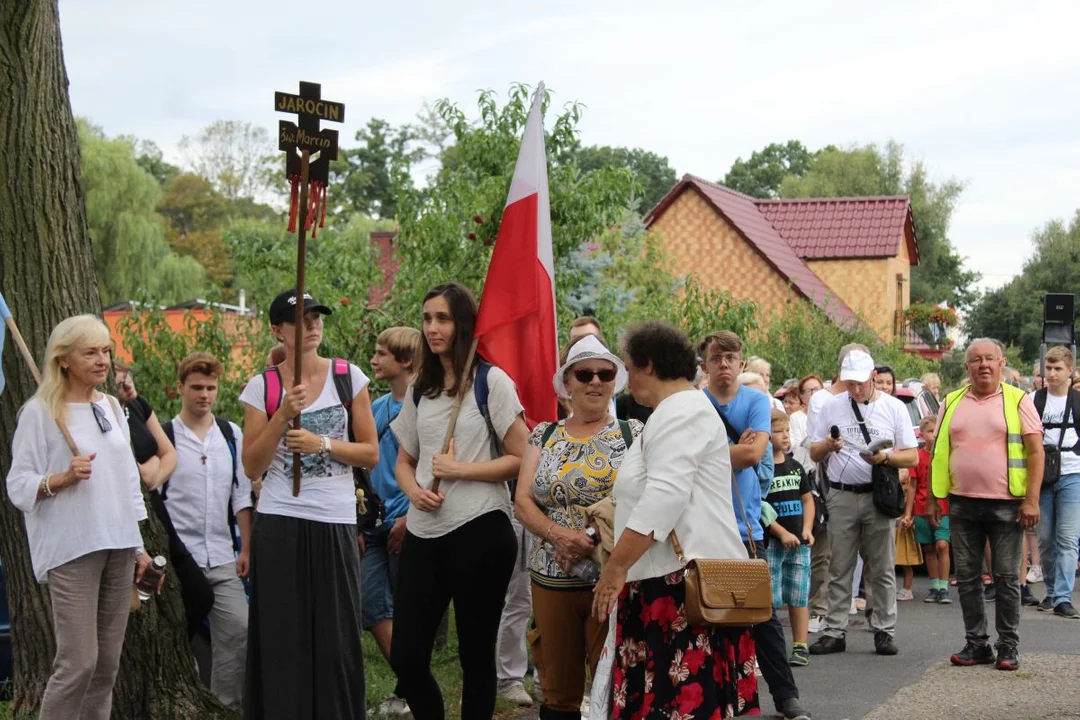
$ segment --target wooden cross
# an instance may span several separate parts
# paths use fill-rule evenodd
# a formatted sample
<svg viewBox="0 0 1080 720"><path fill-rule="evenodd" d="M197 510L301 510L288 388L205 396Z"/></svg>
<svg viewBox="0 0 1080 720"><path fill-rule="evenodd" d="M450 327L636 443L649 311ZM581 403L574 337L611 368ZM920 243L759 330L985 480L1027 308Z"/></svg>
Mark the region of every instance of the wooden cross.
<svg viewBox="0 0 1080 720"><path fill-rule="evenodd" d="M297 257L296 304L294 347L294 386L302 383L301 363L304 331L304 309L306 246L306 234L308 223L308 204L310 187L314 185L317 200L321 194L321 206L325 214L325 196L330 161L338 157L338 131L320 129L320 120L344 122L344 104L321 99L321 85L301 81L299 95L275 92L275 110L298 115L298 123L279 121L279 149L286 152L286 174L292 184L299 178L299 193L294 183L291 203L299 212ZM293 453L293 496L299 495L301 478L301 458L299 453ZM293 429L301 429L301 413L293 419ZM315 216L312 235L320 221Z"/></svg>

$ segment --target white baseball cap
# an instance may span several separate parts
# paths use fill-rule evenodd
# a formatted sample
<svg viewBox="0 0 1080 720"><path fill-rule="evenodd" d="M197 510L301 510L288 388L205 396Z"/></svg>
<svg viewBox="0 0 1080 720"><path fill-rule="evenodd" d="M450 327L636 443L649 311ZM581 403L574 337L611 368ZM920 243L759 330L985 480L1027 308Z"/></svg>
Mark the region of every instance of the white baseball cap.
<svg viewBox="0 0 1080 720"><path fill-rule="evenodd" d="M852 381L861 383L869 380L875 369L875 363L871 356L865 352L860 350L853 350L846 355L841 365L840 378L841 381Z"/></svg>
<svg viewBox="0 0 1080 720"><path fill-rule="evenodd" d="M586 335L571 347L565 364L557 370L553 377L554 389L560 398L569 398L570 394L565 382L565 374L576 363L584 360L595 359L602 359L610 362L615 366L616 374L614 393L619 393L626 385L628 377L626 369L621 359L609 351L595 335Z"/></svg>

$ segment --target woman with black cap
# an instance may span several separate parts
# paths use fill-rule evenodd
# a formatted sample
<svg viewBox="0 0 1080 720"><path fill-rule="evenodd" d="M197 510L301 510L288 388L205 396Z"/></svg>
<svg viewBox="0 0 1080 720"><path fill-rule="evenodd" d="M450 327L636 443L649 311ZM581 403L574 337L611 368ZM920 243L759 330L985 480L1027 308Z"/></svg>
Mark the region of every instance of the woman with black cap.
<svg viewBox="0 0 1080 720"><path fill-rule="evenodd" d="M269 318L273 337L285 347L285 361L252 378L239 398L245 407L243 466L252 477L266 474L252 534L250 608L244 716L248 718L365 718L365 694L361 644L360 573L353 466L373 467L378 461L377 435L368 390L369 380L359 368L343 360L320 357L324 318L332 311L305 293L302 346L295 345L296 292L291 290L279 294L270 305ZM301 454L301 492L292 495L293 453ZM301 362L301 383L293 385L295 363ZM291 429L291 420L300 413L302 429Z"/></svg>

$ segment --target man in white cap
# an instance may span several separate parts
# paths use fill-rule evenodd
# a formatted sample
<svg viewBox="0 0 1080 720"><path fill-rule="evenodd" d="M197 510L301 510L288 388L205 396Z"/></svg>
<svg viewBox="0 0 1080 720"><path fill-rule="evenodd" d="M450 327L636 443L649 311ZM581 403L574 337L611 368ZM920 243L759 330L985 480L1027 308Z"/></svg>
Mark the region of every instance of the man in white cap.
<svg viewBox="0 0 1080 720"><path fill-rule="evenodd" d="M898 468L914 467L918 462L917 444L907 411L902 402L876 389L874 384L875 364L871 356L862 350L852 350L843 358L839 380L845 385L845 391L828 399L815 417L811 433L811 458L825 465L829 482L828 508L832 555L829 572L828 611L822 637L810 647L811 654L820 655L846 651L846 635L852 592L852 578L858 553L864 553L875 609L870 619L876 653L894 656L898 651L894 643L896 616L895 553L895 520L880 513L872 502L872 465L882 464Z"/></svg>

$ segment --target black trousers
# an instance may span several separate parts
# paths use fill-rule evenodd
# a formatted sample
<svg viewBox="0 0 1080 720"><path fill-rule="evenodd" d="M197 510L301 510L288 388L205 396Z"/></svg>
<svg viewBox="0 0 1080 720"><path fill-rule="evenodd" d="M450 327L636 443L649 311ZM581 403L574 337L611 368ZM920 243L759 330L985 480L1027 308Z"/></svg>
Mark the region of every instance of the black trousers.
<svg viewBox="0 0 1080 720"><path fill-rule="evenodd" d="M499 510L483 515L439 538L420 538L407 531L401 555L391 651L391 664L398 678L400 689L416 720L444 720L443 696L431 671L432 652L438 627L451 601L454 605L463 680L461 720L490 720L494 713L497 690L496 667L497 636L506 593L517 555L517 539L507 515Z"/></svg>
<svg viewBox="0 0 1080 720"><path fill-rule="evenodd" d="M771 618L766 622L752 626L752 632L756 647L758 663L775 705L790 698L799 698L799 692L788 662L787 647L783 629L774 609ZM747 551L751 558L756 557L746 542ZM762 545L755 541L760 554Z"/></svg>

